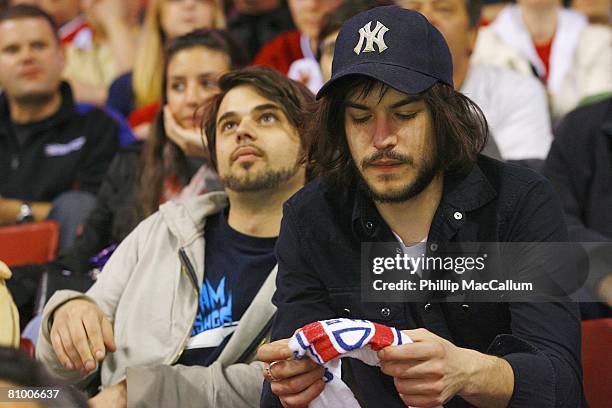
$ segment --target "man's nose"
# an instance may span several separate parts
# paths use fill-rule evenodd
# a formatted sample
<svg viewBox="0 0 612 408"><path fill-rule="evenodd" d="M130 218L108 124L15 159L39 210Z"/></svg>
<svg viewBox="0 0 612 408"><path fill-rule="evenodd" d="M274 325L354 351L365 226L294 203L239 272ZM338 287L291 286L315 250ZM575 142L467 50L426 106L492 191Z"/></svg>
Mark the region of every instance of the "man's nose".
<svg viewBox="0 0 612 408"><path fill-rule="evenodd" d="M31 62L35 61L35 51L30 47L24 46L26 47L22 47L19 53L19 58L22 63Z"/></svg>
<svg viewBox="0 0 612 408"><path fill-rule="evenodd" d="M256 139L256 134L253 128L253 124L251 119L246 117L241 119L236 130L237 143L241 143L245 140L251 140Z"/></svg>
<svg viewBox="0 0 612 408"><path fill-rule="evenodd" d="M373 146L380 150L383 150L393 146L397 143L397 139L393 132L392 127L391 127L387 118L383 117L384 118L377 118L374 125Z"/></svg>

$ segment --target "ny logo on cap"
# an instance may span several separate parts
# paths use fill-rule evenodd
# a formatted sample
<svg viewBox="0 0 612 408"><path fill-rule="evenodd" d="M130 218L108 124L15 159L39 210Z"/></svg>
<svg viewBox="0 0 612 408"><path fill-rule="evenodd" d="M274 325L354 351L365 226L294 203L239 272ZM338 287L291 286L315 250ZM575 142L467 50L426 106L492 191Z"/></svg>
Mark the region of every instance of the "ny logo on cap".
<svg viewBox="0 0 612 408"><path fill-rule="evenodd" d="M384 35L390 30L377 20L375 30L371 32L371 26L372 22L370 21L359 30L360 37L358 44L354 47L354 52L358 55L362 52L374 52L375 50L373 46L375 42L378 47L378 52L381 53L388 48L384 41ZM361 50L364 40L366 41L365 49Z"/></svg>

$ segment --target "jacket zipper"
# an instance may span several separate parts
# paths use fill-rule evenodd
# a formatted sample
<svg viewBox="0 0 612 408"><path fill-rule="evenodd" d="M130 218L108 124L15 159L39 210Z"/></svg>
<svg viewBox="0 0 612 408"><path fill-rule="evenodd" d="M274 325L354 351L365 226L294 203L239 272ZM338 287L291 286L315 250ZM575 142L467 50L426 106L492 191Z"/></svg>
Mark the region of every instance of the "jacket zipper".
<svg viewBox="0 0 612 408"><path fill-rule="evenodd" d="M240 356L236 361L236 363L248 363L249 358L260 346L266 342L266 338L268 333L271 329L276 313L275 312L261 330L244 352Z"/></svg>
<svg viewBox="0 0 612 408"><path fill-rule="evenodd" d="M195 272L194 268L185 251L184 248L179 248L179 257L184 270L186 270L190 279L191 283L192 283L197 294L199 300L199 294L200 288L198 287L198 283L197 276Z"/></svg>
<svg viewBox="0 0 612 408"><path fill-rule="evenodd" d="M172 357L170 364L174 364L179 358L182 354L189 339L191 331L195 322L199 309L199 303L200 291L197 282L197 276L194 269L192 264L183 248L179 248L179 258L181 265L181 272L186 274L189 280L192 284L196 295L196 299L198 306L198 308L195 315L193 316L191 324L178 352Z"/></svg>

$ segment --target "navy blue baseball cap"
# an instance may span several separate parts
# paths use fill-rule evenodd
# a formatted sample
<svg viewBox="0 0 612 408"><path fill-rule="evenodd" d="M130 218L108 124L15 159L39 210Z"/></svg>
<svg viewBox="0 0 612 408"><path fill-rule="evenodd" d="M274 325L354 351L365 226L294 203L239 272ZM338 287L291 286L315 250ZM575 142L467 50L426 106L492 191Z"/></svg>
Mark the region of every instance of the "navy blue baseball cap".
<svg viewBox="0 0 612 408"><path fill-rule="evenodd" d="M408 94L418 94L428 89L439 81L453 87L452 75L453 71L451 54L445 40L440 32L420 13L396 6L384 6L367 10L352 17L342 25L336 41L332 66L332 77L317 93L317 100L325 95L340 78L356 74L366 75L380 81L401 92Z"/></svg>

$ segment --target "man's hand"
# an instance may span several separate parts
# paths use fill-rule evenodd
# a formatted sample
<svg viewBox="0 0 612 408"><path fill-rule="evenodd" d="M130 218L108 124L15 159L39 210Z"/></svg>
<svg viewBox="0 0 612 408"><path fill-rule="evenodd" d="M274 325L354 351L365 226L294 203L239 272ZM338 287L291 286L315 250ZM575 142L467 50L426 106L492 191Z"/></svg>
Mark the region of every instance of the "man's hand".
<svg viewBox="0 0 612 408"><path fill-rule="evenodd" d="M272 378L271 385L271 389L274 394L278 396L284 407L289 408L297 408L306 407L324 390L324 383L322 379L325 369L308 358L297 360L288 360L293 356L293 352L288 348L288 339L283 339L261 346L258 351L257 356L259 360L265 362L264 375L270 382L271 379L266 376L266 371L269 367ZM276 361L277 363L270 368L271 363Z"/></svg>
<svg viewBox="0 0 612 408"><path fill-rule="evenodd" d="M53 324L50 335L53 347L59 361L68 370L80 370L84 375L96 369L96 361L102 361L105 357L107 350L112 352L116 350L112 326L109 320L96 304L82 299L77 299L66 302L55 311L53 317Z"/></svg>
<svg viewBox="0 0 612 408"><path fill-rule="evenodd" d="M122 381L112 386L104 389L94 397L88 401L89 408L105 408L109 407L116 408L127 408L127 385L125 380Z"/></svg>
<svg viewBox="0 0 612 408"><path fill-rule="evenodd" d="M513 385L513 371L507 362L496 357L485 355L473 350L458 347L425 329L403 330L415 343L388 347L378 352L381 363L382 372L393 377L395 386L401 398L406 405L424 408L441 406L456 395L460 395L469 402L478 406L506 406L512 393Z"/></svg>
<svg viewBox="0 0 612 408"><path fill-rule="evenodd" d="M200 157L208 157L208 152L205 143L205 138L203 138L199 131L195 129L185 129L178 124L174 118L167 104L163 109L164 119L164 126L167 137L178 145L187 156Z"/></svg>

